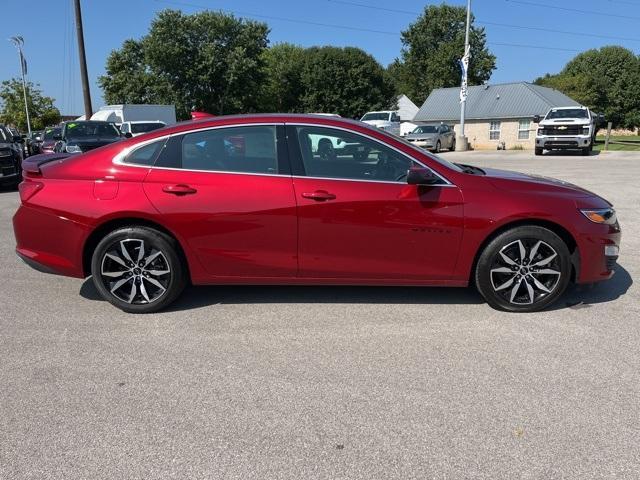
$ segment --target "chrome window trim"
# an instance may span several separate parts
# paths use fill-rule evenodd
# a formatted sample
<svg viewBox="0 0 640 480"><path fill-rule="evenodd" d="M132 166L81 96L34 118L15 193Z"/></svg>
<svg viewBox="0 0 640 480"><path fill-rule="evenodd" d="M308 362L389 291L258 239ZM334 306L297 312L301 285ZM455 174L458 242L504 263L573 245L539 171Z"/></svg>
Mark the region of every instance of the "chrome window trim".
<svg viewBox="0 0 640 480"><path fill-rule="evenodd" d="M272 177L284 177L304 179L333 180L355 182L390 184L401 185L408 185L407 182L325 177L316 177L304 175L275 174L247 172L235 172L220 170L201 170L153 166L130 163L123 161L127 156L135 150L157 141L166 140L176 136L217 129L226 128L257 126L282 126L287 125L316 127L340 130L367 138L372 141L390 148L408 159L430 170L446 183L433 185L429 187L458 187L445 177L435 170L393 146L386 144L375 138L363 133L351 130L347 128L316 123L284 122L252 122L228 125L219 125L200 128L195 128L157 137L137 143L124 149L112 158L112 163L116 165L139 168L175 171L205 173L261 176Z"/></svg>
<svg viewBox="0 0 640 480"><path fill-rule="evenodd" d="M432 168L395 147L385 143L376 138L360 132L351 130L343 127L330 126L322 124L293 122L286 122L286 125L296 126L315 127L340 130L348 132L352 134L362 136L370 140L393 150L410 160L430 170L445 183L441 184L429 185L432 187L458 187L450 181L444 176ZM407 185L407 182L391 181L383 181L359 179L338 178L326 177L298 176L294 176L294 178L308 178L332 180L352 181L359 182L357 181L367 182L399 184Z"/></svg>

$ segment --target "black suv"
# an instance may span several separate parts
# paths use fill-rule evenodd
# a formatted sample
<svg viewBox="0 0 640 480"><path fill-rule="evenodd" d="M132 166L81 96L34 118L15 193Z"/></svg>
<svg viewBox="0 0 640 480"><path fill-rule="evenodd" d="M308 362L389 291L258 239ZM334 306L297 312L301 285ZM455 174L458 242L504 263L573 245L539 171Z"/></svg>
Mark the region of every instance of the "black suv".
<svg viewBox="0 0 640 480"><path fill-rule="evenodd" d="M16 185L21 181L21 172L23 156L23 144L24 140L18 135L14 135L5 125L0 124L0 184L5 185L9 184Z"/></svg>
<svg viewBox="0 0 640 480"><path fill-rule="evenodd" d="M58 138L54 137L58 141L54 148L54 152L67 153L81 153L124 139L116 125L110 122L98 121L72 121L63 124L62 131Z"/></svg>

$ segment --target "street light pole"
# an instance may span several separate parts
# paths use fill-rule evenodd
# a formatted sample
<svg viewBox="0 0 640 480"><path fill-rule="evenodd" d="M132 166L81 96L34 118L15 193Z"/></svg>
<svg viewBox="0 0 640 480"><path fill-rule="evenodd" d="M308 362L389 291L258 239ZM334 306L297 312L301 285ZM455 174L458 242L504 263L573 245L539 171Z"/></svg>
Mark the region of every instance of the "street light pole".
<svg viewBox="0 0 640 480"><path fill-rule="evenodd" d="M76 29L78 46L80 68L85 110L85 120L89 120L92 115L92 108L86 61L84 42L83 28L81 10L80 0L74 0Z"/></svg>
<svg viewBox="0 0 640 480"><path fill-rule="evenodd" d="M468 80L468 69L470 57L470 42L469 38L470 30L471 0L467 0L467 8L466 23L465 40L464 53L463 58L459 61L462 73L462 77L460 95L461 112L460 121L460 134L458 138L457 145L459 150L464 151L468 150L468 141L465 135L465 118L466 100L468 92L467 84Z"/></svg>
<svg viewBox="0 0 640 480"><path fill-rule="evenodd" d="M15 36L10 38L10 41L15 45L18 50L20 59L21 72L23 88L23 92L25 107L26 118L27 126L29 137L31 136L31 128L30 119L27 96L26 73L27 68L26 61L24 55L23 49L24 41L21 36Z"/></svg>

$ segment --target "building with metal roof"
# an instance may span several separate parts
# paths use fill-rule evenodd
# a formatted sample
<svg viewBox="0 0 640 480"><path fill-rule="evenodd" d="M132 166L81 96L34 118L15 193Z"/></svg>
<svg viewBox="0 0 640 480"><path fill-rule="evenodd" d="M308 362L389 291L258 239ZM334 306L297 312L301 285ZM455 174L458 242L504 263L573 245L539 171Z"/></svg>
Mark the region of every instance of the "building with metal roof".
<svg viewBox="0 0 640 480"><path fill-rule="evenodd" d="M535 139L535 126L532 119L536 115L545 115L551 108L580 105L579 103L557 90L525 82L472 86L468 88L468 95L466 103L465 132L472 147L477 149L496 148L533 148ZM460 87L434 89L414 117L413 123L443 122L452 125L458 132L460 116Z"/></svg>

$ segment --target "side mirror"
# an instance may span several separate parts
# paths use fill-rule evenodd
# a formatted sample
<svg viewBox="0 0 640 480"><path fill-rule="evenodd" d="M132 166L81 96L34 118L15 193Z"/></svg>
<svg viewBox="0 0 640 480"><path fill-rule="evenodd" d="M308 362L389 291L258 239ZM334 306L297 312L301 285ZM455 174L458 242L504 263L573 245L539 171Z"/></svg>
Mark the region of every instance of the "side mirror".
<svg viewBox="0 0 640 480"><path fill-rule="evenodd" d="M432 185L436 184L440 182L440 178L433 173L434 172L427 168L418 167L420 168L411 168L407 173L407 184L414 185Z"/></svg>
<svg viewBox="0 0 640 480"><path fill-rule="evenodd" d="M541 119L540 115L535 115L533 118L533 122L535 123L539 123Z"/></svg>
<svg viewBox="0 0 640 480"><path fill-rule="evenodd" d="M125 132L123 136L126 138L132 138L133 136L134 135L130 132Z"/></svg>
<svg viewBox="0 0 640 480"><path fill-rule="evenodd" d="M53 137L54 140L61 140L62 138L61 134L54 134Z"/></svg>

